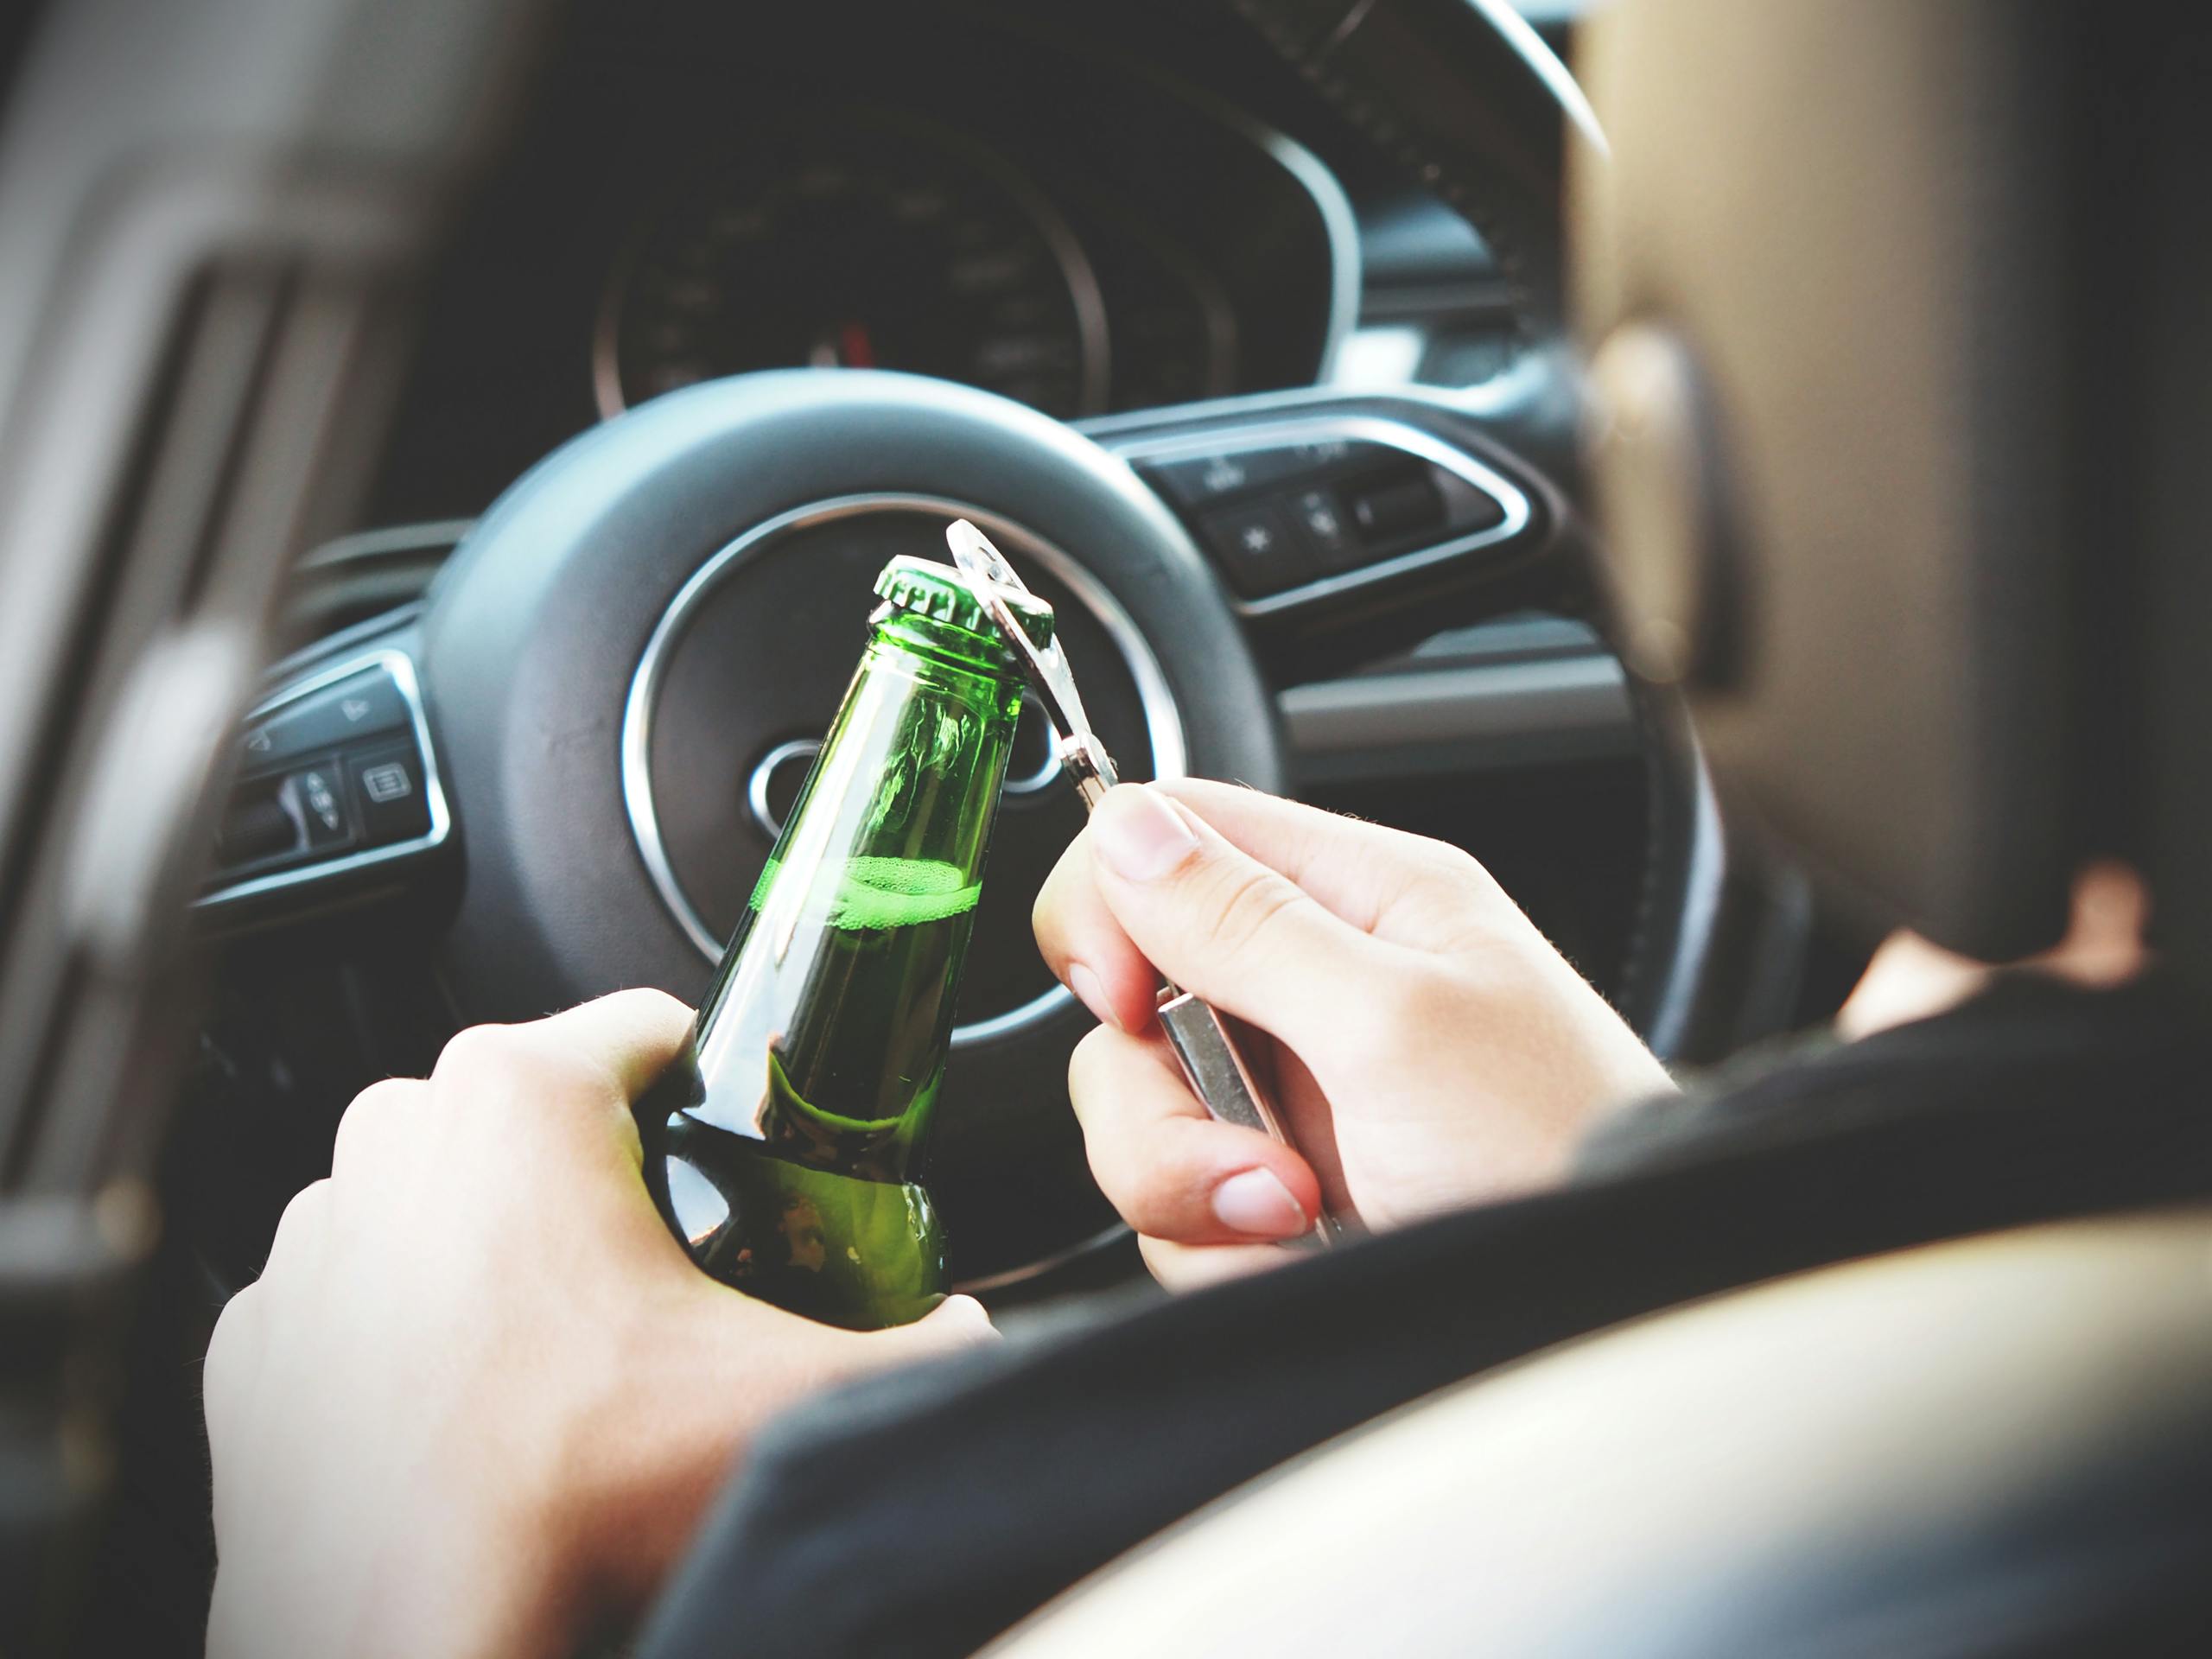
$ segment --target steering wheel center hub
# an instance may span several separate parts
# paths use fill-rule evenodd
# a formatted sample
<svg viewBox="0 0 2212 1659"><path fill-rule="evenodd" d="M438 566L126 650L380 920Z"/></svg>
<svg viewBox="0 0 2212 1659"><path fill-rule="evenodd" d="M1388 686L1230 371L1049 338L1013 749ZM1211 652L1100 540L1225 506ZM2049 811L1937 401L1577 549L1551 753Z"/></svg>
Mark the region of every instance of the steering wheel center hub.
<svg viewBox="0 0 2212 1659"><path fill-rule="evenodd" d="M1179 775L1185 769L1182 724L1164 673L1127 611L1074 557L1020 525L968 502L886 493L842 497L779 513L720 550L686 582L652 632L631 684L624 714L622 781L629 826L659 898L705 960L715 961L738 923L793 794L836 708L862 640L874 572L899 552L941 558L944 524L963 515L985 523L1055 607L1071 658L1081 663L1100 733L1135 777ZM1067 1006L1067 994L1051 978L1028 940L1028 902L1083 819L1073 794L1051 788L1058 768L1039 732L1032 729L994 836L991 874L976 919L955 1046L994 1040Z"/></svg>

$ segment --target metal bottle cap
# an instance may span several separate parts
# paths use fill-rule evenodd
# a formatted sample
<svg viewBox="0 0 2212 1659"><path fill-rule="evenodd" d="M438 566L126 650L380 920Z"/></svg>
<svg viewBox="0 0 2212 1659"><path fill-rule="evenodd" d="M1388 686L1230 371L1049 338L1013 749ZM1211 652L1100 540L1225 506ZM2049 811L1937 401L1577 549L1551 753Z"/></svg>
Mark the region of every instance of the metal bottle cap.
<svg viewBox="0 0 2212 1659"><path fill-rule="evenodd" d="M953 567L913 556L899 554L887 563L877 578L874 592L893 606L957 626L998 643L1001 639L1001 628L971 584ZM1008 596L1008 604L1023 632L1040 649L1049 644L1054 634L1055 617L1049 603L1026 594Z"/></svg>

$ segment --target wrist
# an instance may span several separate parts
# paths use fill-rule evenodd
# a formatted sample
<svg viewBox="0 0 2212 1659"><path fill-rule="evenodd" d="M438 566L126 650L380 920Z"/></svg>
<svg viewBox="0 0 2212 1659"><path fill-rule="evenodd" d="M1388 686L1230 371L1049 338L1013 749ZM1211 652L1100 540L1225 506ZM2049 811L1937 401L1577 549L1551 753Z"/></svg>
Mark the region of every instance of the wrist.
<svg viewBox="0 0 2212 1659"><path fill-rule="evenodd" d="M766 1309L697 1274L687 1265L667 1295L641 1297L614 1318L603 1364L573 1368L581 1387L550 1447L554 1455L536 1529L583 1592L572 1617L586 1621L632 1612L649 1600L690 1543L709 1504L741 1460L756 1426L785 1403L781 1344L764 1340L753 1320ZM802 1365L791 1393L813 1369ZM813 1332L794 1319L791 1325L811 1338Z"/></svg>
<svg viewBox="0 0 2212 1659"><path fill-rule="evenodd" d="M549 1659L572 1652L590 1611L574 1575L573 1556L544 1530L503 1504L481 1508L449 1492L426 1504L418 1488L398 1510L378 1505L352 1506L339 1529L307 1519L276 1540L226 1540L210 1608L207 1649L209 1659L270 1659L310 1652L367 1659L385 1654L466 1655L482 1659ZM398 1524L378 1524L378 1508Z"/></svg>

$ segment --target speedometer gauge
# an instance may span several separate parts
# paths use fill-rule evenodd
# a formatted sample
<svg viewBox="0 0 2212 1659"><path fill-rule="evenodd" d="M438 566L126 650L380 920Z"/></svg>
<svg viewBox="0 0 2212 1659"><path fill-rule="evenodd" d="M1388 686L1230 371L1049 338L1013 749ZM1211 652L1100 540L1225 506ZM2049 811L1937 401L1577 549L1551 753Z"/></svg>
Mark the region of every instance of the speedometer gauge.
<svg viewBox="0 0 2212 1659"><path fill-rule="evenodd" d="M603 305L594 353L595 393L603 415L700 380L752 369L800 365L896 368L982 386L1065 419L1106 407L1108 358L1105 314L1091 266L1064 219L1020 175L987 152L929 128L859 125L761 146L667 200L632 238Z"/></svg>

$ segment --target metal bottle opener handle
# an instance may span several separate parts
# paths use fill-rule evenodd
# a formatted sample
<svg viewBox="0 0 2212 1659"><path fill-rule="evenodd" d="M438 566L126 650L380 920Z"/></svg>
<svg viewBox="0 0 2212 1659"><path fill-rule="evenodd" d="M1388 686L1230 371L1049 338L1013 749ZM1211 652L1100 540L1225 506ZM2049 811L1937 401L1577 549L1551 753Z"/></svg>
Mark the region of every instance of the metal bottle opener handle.
<svg viewBox="0 0 2212 1659"><path fill-rule="evenodd" d="M1057 637L1041 647L1024 631L1003 597L1003 591L1027 596L1028 590L1002 555L972 523L960 518L945 532L953 559L1014 649L1055 731L1057 755L1088 810L1093 810L1117 779L1114 764L1090 727ZM1260 1130L1282 1145L1295 1147L1217 1009L1196 995L1164 979L1158 998L1158 1017L1192 1092L1217 1120ZM1326 1244L1334 1237L1332 1220L1322 1215L1305 1241Z"/></svg>

